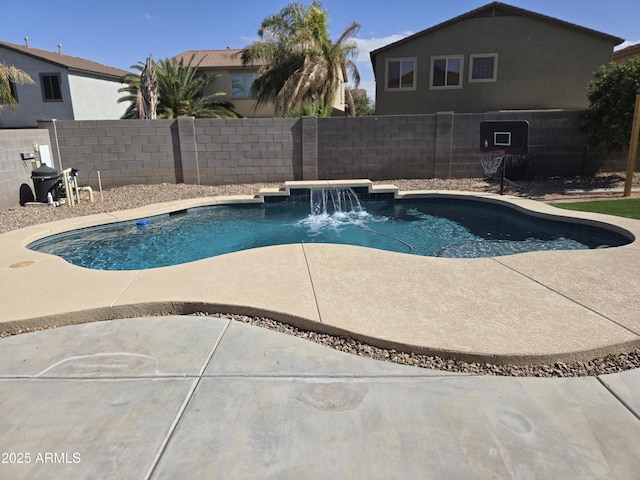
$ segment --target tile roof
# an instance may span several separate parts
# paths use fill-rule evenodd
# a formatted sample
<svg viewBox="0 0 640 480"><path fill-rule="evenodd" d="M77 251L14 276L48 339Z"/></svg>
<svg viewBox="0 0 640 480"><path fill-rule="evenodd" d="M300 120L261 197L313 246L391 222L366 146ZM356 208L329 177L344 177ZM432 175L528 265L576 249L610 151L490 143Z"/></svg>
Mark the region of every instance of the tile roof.
<svg viewBox="0 0 640 480"><path fill-rule="evenodd" d="M613 56L613 61L618 61L621 59L629 59L635 56L640 56L640 43L637 43L616 51L614 51Z"/></svg>
<svg viewBox="0 0 640 480"><path fill-rule="evenodd" d="M0 41L0 46L29 56L76 72L89 73L114 79L118 79L130 72L81 58L50 51L25 46L2 41Z"/></svg>
<svg viewBox="0 0 640 480"><path fill-rule="evenodd" d="M240 55L242 50L240 49L228 49L216 50L194 50L186 51L173 57L179 61L182 59L187 63L194 55L194 63L199 63L200 68L211 67L243 67Z"/></svg>

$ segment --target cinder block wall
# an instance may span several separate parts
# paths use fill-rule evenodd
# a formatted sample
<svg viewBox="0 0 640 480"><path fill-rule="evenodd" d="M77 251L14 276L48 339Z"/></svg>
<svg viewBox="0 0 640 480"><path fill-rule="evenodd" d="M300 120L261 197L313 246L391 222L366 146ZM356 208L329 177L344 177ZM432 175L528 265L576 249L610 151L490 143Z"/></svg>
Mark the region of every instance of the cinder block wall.
<svg viewBox="0 0 640 480"><path fill-rule="evenodd" d="M181 143L192 143L196 147L188 153L182 152L182 163L184 171L184 182L189 183L214 184L227 184L265 182L283 182L287 180L300 179L302 175L301 125L300 119L253 118L239 119L199 119L186 118L179 119ZM195 130L195 137L182 135L188 130L188 124Z"/></svg>
<svg viewBox="0 0 640 480"><path fill-rule="evenodd" d="M55 121L41 121L38 126L48 129L53 144L58 143L63 167L79 169L79 183L97 187L99 170L103 188L132 184L180 183L223 184L265 182L282 182L302 177L300 119L199 119L184 117L176 120Z"/></svg>
<svg viewBox="0 0 640 480"><path fill-rule="evenodd" d="M529 152L526 159L526 173L531 176L549 177L554 176L568 176L595 173L601 165L597 163L598 159L597 155L589 153L586 146L586 136L580 129L582 111L578 110L567 111L514 112L484 115L486 120L525 120L529 122Z"/></svg>
<svg viewBox="0 0 640 480"><path fill-rule="evenodd" d="M32 129L22 129L18 130L0 130L0 211L20 206L20 189L23 184L33 192L34 188L31 178L31 162L22 160L21 153L26 152L34 153L33 144L50 146L48 132L44 130Z"/></svg>
<svg viewBox="0 0 640 480"><path fill-rule="evenodd" d="M79 170L78 184L97 187L99 170L103 187L109 187L134 184L176 183L176 156L179 160L179 145L177 123L173 120L115 120L93 121L62 121L40 121L38 126L49 130L55 158L56 169L75 168ZM57 156L58 146L60 151L61 163Z"/></svg>
<svg viewBox="0 0 640 480"><path fill-rule="evenodd" d="M368 178L375 180L402 178L465 178L480 177L484 175L480 162L480 125L483 120L526 120L530 123L529 142L529 152L525 161L525 174L533 176L574 175L594 172L598 166L595 155L591 159L585 147L585 136L580 130L580 111L546 111L542 112L513 112L478 114L461 114L450 112L427 115L317 119L318 133L318 177L322 179L357 178Z"/></svg>
<svg viewBox="0 0 640 480"><path fill-rule="evenodd" d="M318 132L318 178L323 179L340 179L367 178L375 180L402 178L429 178L434 176L435 172L434 156L436 152L436 115L416 115L414 116L392 116L341 118L317 118Z"/></svg>
<svg viewBox="0 0 640 480"><path fill-rule="evenodd" d="M64 167L80 169L80 183L96 187L99 170L104 188L135 183L164 183L219 184L259 182L282 182L290 180L369 178L375 180L390 180L398 178L458 178L479 177L484 175L480 162L480 123L484 120L526 120L530 123L529 148L524 174L534 176L575 175L594 172L598 166L597 157L589 155L585 146L585 136L580 130L580 111L526 111L479 114L462 114L447 112L430 115L386 116L350 118L314 118L197 119L186 117L174 120L53 121L41 122L40 127L49 129L54 154L58 143Z"/></svg>

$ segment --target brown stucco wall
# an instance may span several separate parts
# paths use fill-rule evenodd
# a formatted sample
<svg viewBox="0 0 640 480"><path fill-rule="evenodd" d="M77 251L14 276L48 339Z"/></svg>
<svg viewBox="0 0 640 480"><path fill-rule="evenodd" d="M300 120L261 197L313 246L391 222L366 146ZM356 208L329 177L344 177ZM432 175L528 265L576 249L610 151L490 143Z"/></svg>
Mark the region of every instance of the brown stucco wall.
<svg viewBox="0 0 640 480"><path fill-rule="evenodd" d="M382 51L375 59L376 95L376 114L412 114L448 111L476 113L499 110L544 109L582 109L588 106L586 88L598 66L611 63L614 43L605 37L533 17L517 16L495 16L462 20ZM464 55L462 89L429 90L429 77L431 57L437 55ZM417 57L417 87L415 91L384 92L385 58ZM487 54L498 53L497 82L469 83L470 54Z"/></svg>

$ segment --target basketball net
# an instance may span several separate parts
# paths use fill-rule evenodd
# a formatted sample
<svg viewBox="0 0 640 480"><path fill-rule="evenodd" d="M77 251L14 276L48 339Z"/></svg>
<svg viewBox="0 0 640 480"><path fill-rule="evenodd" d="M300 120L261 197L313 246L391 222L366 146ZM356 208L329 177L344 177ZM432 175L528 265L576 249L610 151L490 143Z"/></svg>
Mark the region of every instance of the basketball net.
<svg viewBox="0 0 640 480"><path fill-rule="evenodd" d="M504 159L505 155L505 150L497 150L495 151L483 153L480 157L481 164L485 173L485 175L490 176L496 174L502 163Z"/></svg>

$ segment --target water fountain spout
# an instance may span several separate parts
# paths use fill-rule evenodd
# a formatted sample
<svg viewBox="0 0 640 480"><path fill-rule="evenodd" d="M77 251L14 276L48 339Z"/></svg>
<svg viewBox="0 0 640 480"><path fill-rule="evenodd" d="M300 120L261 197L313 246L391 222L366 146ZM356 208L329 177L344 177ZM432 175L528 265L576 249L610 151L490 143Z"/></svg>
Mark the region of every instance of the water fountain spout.
<svg viewBox="0 0 640 480"><path fill-rule="evenodd" d="M316 215L329 214L331 210L336 214L354 212L358 213L363 212L363 208L360 203L356 194L352 188L334 188L332 189L312 189L310 192L310 206L312 215Z"/></svg>

